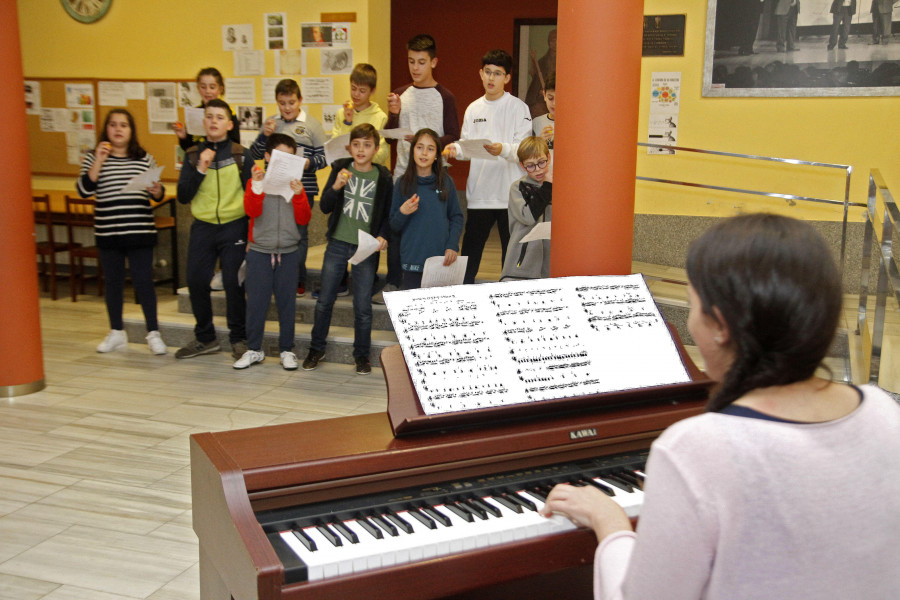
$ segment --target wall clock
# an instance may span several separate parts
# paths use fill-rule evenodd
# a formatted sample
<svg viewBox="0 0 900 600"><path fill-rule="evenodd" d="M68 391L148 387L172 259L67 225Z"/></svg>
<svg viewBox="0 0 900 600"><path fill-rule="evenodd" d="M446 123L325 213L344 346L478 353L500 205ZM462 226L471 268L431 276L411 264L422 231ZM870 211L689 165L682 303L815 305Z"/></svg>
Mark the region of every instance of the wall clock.
<svg viewBox="0 0 900 600"><path fill-rule="evenodd" d="M107 12L111 6L112 0L60 0L67 13L76 20L83 23L92 23L102 18Z"/></svg>

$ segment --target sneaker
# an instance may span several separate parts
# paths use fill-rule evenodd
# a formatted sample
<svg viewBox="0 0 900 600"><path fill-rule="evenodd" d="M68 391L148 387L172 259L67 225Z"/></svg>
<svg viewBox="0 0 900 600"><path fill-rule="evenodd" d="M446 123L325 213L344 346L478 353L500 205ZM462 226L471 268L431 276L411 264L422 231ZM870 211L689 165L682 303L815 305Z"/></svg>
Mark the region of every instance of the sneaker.
<svg viewBox="0 0 900 600"><path fill-rule="evenodd" d="M210 283L210 289L216 291L220 291L224 290L224 286L221 271L217 271L213 277Z"/></svg>
<svg viewBox="0 0 900 600"><path fill-rule="evenodd" d="M233 364L233 369L245 369L256 363L263 363L265 356L262 351L248 350Z"/></svg>
<svg viewBox="0 0 900 600"><path fill-rule="evenodd" d="M302 365L303 369L309 371L316 369L320 361L324 356L324 350L316 350L310 349Z"/></svg>
<svg viewBox="0 0 900 600"><path fill-rule="evenodd" d="M248 351L248 347L245 341L241 339L241 341L234 342L231 344L232 348L232 354L233 358L238 359L242 358L247 351Z"/></svg>
<svg viewBox="0 0 900 600"><path fill-rule="evenodd" d="M320 295L321 291L320 289L317 289L311 292L311 297L315 299L318 299Z"/></svg>
<svg viewBox="0 0 900 600"><path fill-rule="evenodd" d="M337 297L345 297L349 295L349 288L348 284L344 283L340 285L336 294Z"/></svg>
<svg viewBox="0 0 900 600"><path fill-rule="evenodd" d="M201 355L217 352L220 350L220 345L216 339L206 343L201 342L195 339L179 350L175 354L175 359L181 359L192 358Z"/></svg>
<svg viewBox="0 0 900 600"><path fill-rule="evenodd" d="M167 352L167 348L158 331L150 331L145 339L151 352L156 355L165 355Z"/></svg>
<svg viewBox="0 0 900 600"><path fill-rule="evenodd" d="M288 351L282 351L280 355L280 360L282 367L286 370L297 370L298 366L298 361L296 356L294 352Z"/></svg>
<svg viewBox="0 0 900 600"><path fill-rule="evenodd" d="M299 284L297 288L297 295L300 296L304 296L306 292L305 285L306 284Z"/></svg>
<svg viewBox="0 0 900 600"><path fill-rule="evenodd" d="M372 298L372 302L376 304L385 304L383 294L386 292L390 292L399 290L399 287L393 284L389 283L384 286L382 291L377 294Z"/></svg>
<svg viewBox="0 0 900 600"><path fill-rule="evenodd" d="M102 353L110 352L127 346L127 336L124 330L111 330L104 339L97 347L97 352Z"/></svg>
<svg viewBox="0 0 900 600"><path fill-rule="evenodd" d="M360 375L366 375L371 373L371 365L369 359L366 357L358 356L360 357L355 357L356 373Z"/></svg>

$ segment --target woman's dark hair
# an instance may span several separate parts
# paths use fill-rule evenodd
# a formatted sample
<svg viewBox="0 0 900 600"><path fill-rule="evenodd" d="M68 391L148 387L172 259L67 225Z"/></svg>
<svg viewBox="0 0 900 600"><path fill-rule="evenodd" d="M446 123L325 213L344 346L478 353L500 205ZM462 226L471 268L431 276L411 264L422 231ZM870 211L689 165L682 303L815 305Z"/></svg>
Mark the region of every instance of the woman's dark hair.
<svg viewBox="0 0 900 600"><path fill-rule="evenodd" d="M418 179L417 170L415 167L414 154L415 146L421 137L426 135L432 138L436 145L436 158L432 165L432 171L436 177L435 186L436 191L440 200L445 201L447 197L444 188L446 179L441 158L442 150L442 146L439 135L433 130L428 128L424 128L419 130L414 134L413 139L410 143L410 152L406 170L401 178L400 183L403 194L407 198L414 194L418 184L417 177Z"/></svg>
<svg viewBox="0 0 900 600"><path fill-rule="evenodd" d="M828 246L812 226L801 221L771 214L751 214L720 221L691 244L687 257L687 275L701 302L701 310L716 319L715 308L729 330L734 359L718 388L707 404L707 411L718 411L753 389L798 382L812 377L826 355L836 330L842 305L841 279Z"/></svg>
<svg viewBox="0 0 900 600"><path fill-rule="evenodd" d="M128 122L131 130L131 134L127 149L128 158L133 159L141 159L147 154L140 144L137 137L137 132L134 119L130 112L125 109L119 108L114 108L107 113L100 134L99 141L104 142L109 142L108 133L107 128L112 115L117 114L124 115Z"/></svg>

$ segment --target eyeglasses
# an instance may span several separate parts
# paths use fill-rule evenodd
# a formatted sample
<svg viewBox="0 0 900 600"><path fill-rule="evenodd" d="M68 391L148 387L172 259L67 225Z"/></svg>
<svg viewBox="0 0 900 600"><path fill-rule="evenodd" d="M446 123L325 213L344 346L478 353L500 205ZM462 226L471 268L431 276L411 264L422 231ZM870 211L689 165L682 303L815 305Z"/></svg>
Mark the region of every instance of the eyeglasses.
<svg viewBox="0 0 900 600"><path fill-rule="evenodd" d="M539 168L542 169L546 167L548 163L548 159L543 159L535 163L527 163L523 164L526 171L530 173L534 171Z"/></svg>
<svg viewBox="0 0 900 600"><path fill-rule="evenodd" d="M495 78L502 78L506 76L506 73L501 71L490 71L482 69L485 77L489 79Z"/></svg>

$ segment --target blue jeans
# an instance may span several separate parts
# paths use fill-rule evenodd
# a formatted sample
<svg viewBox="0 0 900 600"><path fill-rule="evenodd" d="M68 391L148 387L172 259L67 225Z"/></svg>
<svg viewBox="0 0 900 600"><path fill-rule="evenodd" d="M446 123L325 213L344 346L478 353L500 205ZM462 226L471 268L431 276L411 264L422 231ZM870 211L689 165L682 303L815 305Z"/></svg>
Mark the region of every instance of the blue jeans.
<svg viewBox="0 0 900 600"><path fill-rule="evenodd" d="M328 241L321 271L321 289L315 310L315 321L312 331L310 349L322 352L325 348L334 304L339 286L349 260L356 251L357 245L332 239ZM351 277L354 314L354 357L369 357L371 342L372 310L371 293L378 262L378 253L374 253L360 264L351 266Z"/></svg>

